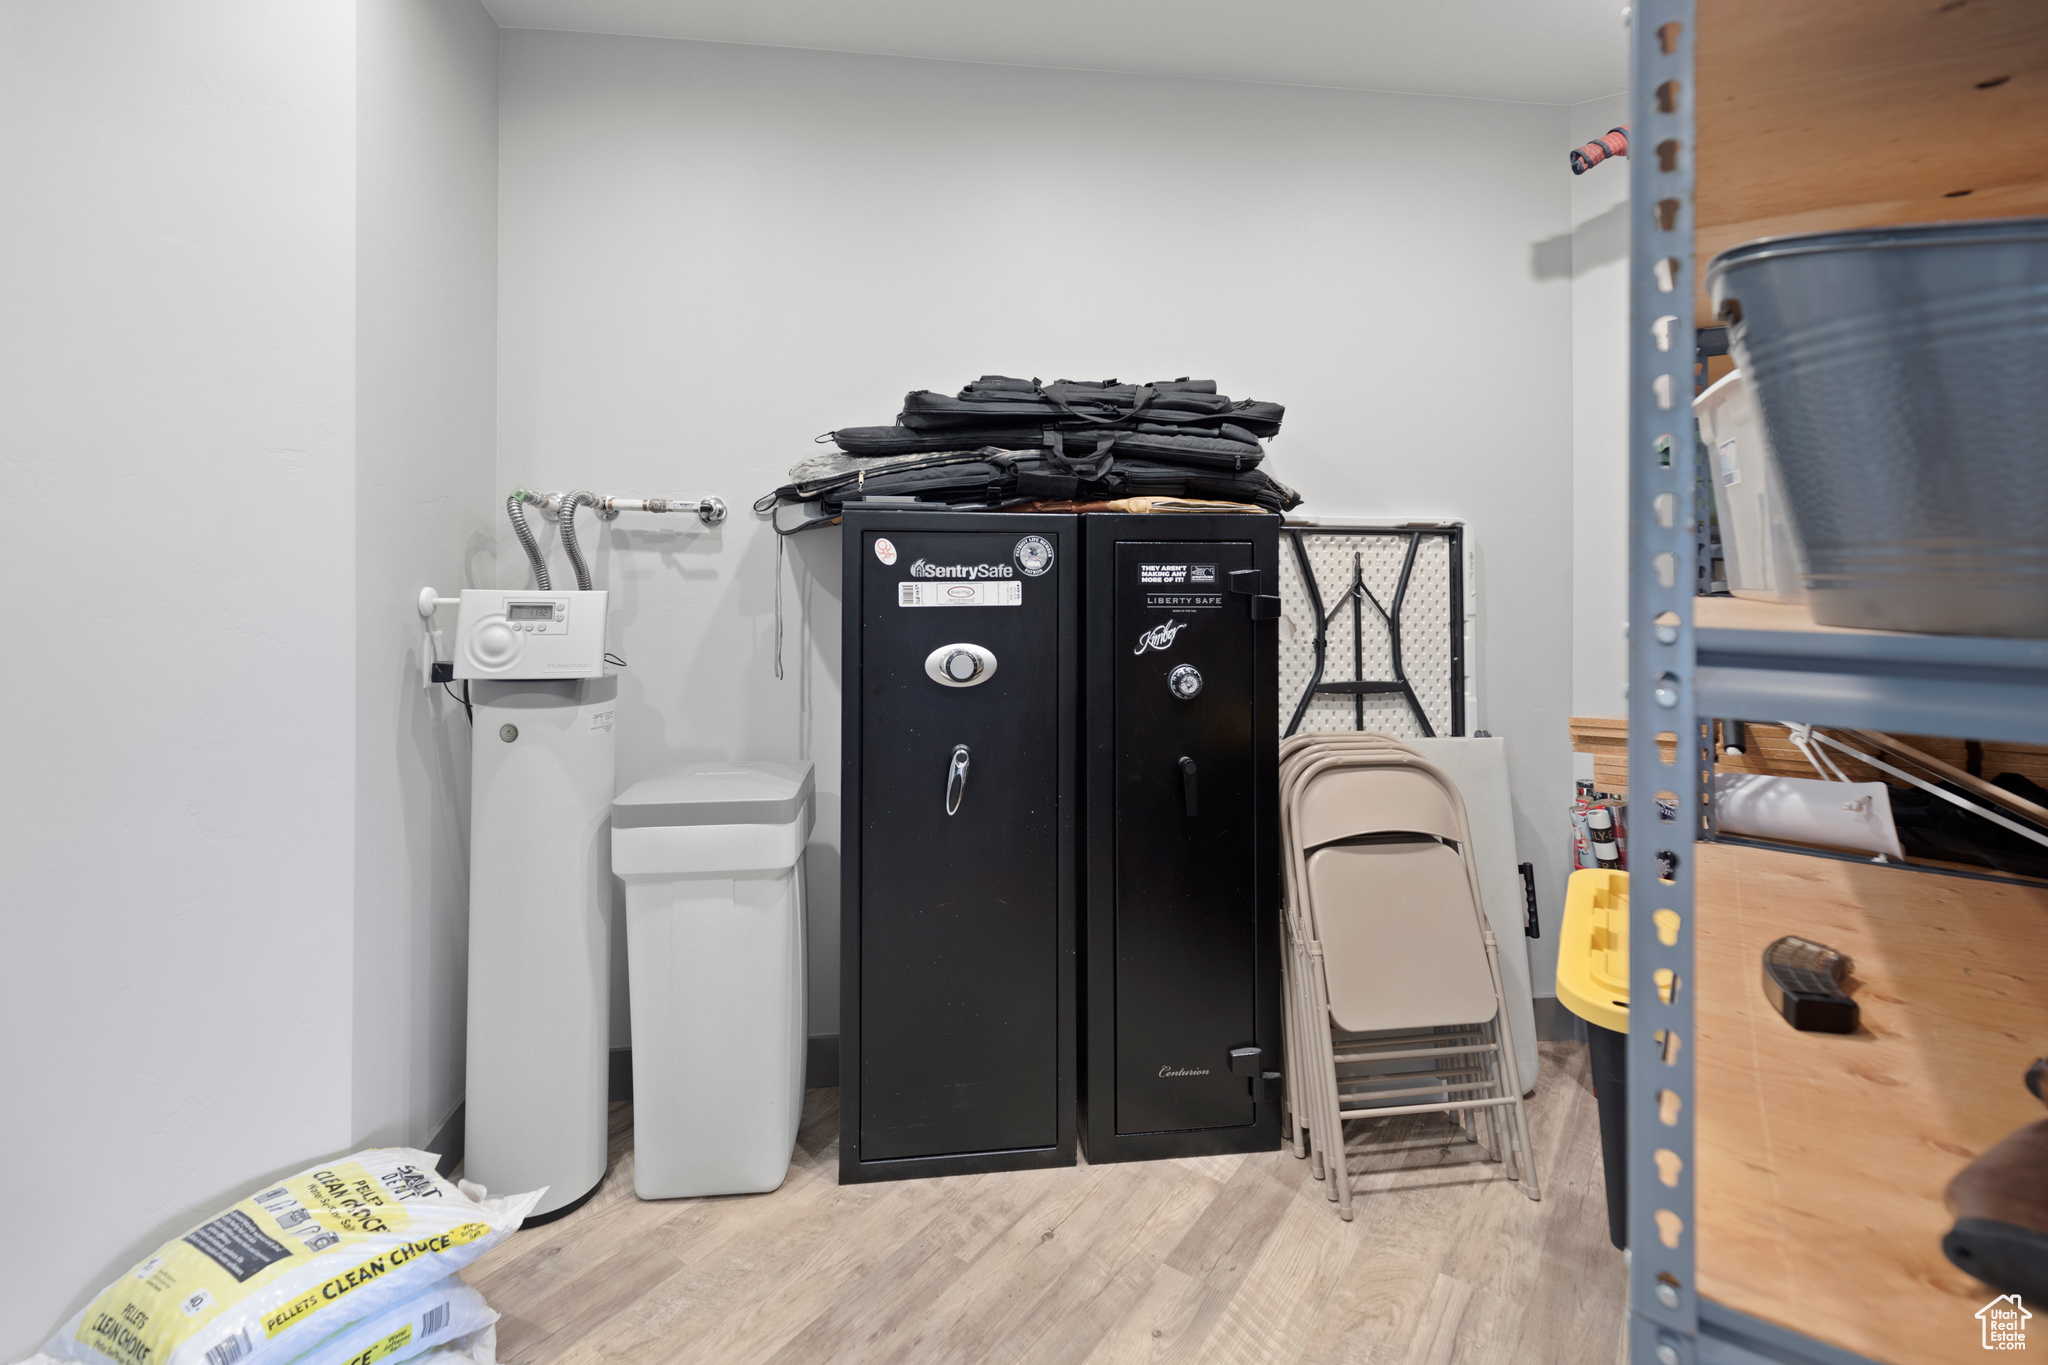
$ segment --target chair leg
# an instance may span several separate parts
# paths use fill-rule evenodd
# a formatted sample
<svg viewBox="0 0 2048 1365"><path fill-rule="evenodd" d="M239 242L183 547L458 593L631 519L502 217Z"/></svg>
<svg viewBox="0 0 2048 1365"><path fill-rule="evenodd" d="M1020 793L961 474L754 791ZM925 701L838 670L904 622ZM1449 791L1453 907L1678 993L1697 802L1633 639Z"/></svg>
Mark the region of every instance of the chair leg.
<svg viewBox="0 0 2048 1365"><path fill-rule="evenodd" d="M1486 936L1489 966L1492 974L1498 1007L1496 1017L1501 1045L1499 1050L1512 1104L1509 1118L1513 1138L1518 1143L1524 1174L1521 1186L1531 1200L1540 1200L1540 1185L1523 1098L1524 1088L1521 1082L1499 969L1497 945L1490 930Z"/></svg>
<svg viewBox="0 0 2048 1365"><path fill-rule="evenodd" d="M1501 1137L1500 1158L1506 1175L1511 1180L1519 1180L1521 1176L1518 1148L1510 1118L1499 1105L1488 1110L1493 1117ZM1497 1020L1491 1029L1494 1051L1489 1058L1489 1079L1496 1097L1507 1097L1508 1089L1504 1076L1499 1026Z"/></svg>
<svg viewBox="0 0 2048 1365"><path fill-rule="evenodd" d="M1341 1147L1332 1148L1328 1117L1335 1086L1335 1067L1325 989L1319 961L1309 941L1299 941L1297 958L1299 997L1296 1017L1301 1021L1299 1064L1302 1069L1301 1092L1309 1125L1312 1163L1316 1178L1323 1181L1325 1197L1333 1202L1339 1199L1333 1167L1333 1151L1341 1155Z"/></svg>
<svg viewBox="0 0 2048 1365"><path fill-rule="evenodd" d="M1320 1023L1315 1031L1318 1047L1316 1068L1319 1108L1318 1118L1326 1171L1330 1174L1328 1195L1337 1202L1339 1215L1345 1222L1352 1219L1351 1194L1345 1150L1340 1094L1337 1083L1334 1040L1330 1020L1327 991L1320 960L1312 958L1310 979L1315 988L1315 998L1312 1002Z"/></svg>
<svg viewBox="0 0 2048 1365"><path fill-rule="evenodd" d="M1319 1088L1312 1082L1316 1065L1312 1046L1314 993L1309 981L1311 964L1308 953L1298 942L1292 964L1295 974L1295 997L1293 1019L1296 1031L1295 1065L1297 1069L1297 1097L1302 1107L1298 1122L1311 1164L1312 1174L1316 1180L1327 1180L1327 1168L1319 1119Z"/></svg>
<svg viewBox="0 0 2048 1365"><path fill-rule="evenodd" d="M1283 1081L1282 1112L1284 1140L1291 1155L1299 1159L1307 1157L1308 1152L1299 1123L1300 1109L1296 1093L1297 1073L1295 1054L1297 1029L1294 1017L1295 1002L1291 968L1292 950L1292 937L1283 921L1281 932L1283 937L1282 960L1290 970L1283 970L1282 979L1283 1054L1282 1061L1285 1072Z"/></svg>
<svg viewBox="0 0 2048 1365"><path fill-rule="evenodd" d="M1339 1217L1346 1222L1354 1219L1353 1198L1349 1174L1342 1114L1333 1104L1331 1131L1331 1149ZM1332 1096L1334 1101L1336 1095L1333 1084Z"/></svg>
<svg viewBox="0 0 2048 1365"><path fill-rule="evenodd" d="M1498 1108L1490 1106L1474 1112L1479 1116L1487 1134L1488 1157L1492 1160L1506 1165L1506 1146L1503 1140ZM1491 1055L1481 1054L1479 1079L1486 1088L1478 1093L1483 1097L1498 1092L1498 1077Z"/></svg>
<svg viewBox="0 0 2048 1365"><path fill-rule="evenodd" d="M1320 1067L1315 1018L1318 1005L1314 958L1303 941L1297 936L1290 965L1294 973L1294 1012L1290 1017L1295 1027L1294 1067L1297 1079L1296 1096L1302 1107L1299 1119L1304 1131L1313 1178L1328 1182L1327 1143L1321 1120L1322 1086L1315 1076ZM1326 1185L1326 1193L1334 1200L1333 1187Z"/></svg>
<svg viewBox="0 0 2048 1365"><path fill-rule="evenodd" d="M1301 1021L1300 946L1293 921L1291 907L1282 906L1282 926L1284 1085L1287 1142L1296 1158L1312 1158L1311 1130L1306 1092L1303 1082L1305 1049Z"/></svg>

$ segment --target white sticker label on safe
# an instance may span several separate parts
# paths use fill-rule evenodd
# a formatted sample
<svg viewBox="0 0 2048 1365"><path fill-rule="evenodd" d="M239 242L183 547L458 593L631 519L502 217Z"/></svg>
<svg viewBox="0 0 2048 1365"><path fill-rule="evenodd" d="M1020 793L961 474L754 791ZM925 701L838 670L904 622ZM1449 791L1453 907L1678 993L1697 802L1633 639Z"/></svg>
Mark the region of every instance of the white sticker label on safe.
<svg viewBox="0 0 2048 1365"><path fill-rule="evenodd" d="M608 709L603 711L594 712L590 714L588 724L588 733L610 732L614 726L615 710Z"/></svg>
<svg viewBox="0 0 2048 1365"><path fill-rule="evenodd" d="M938 583L928 582L903 582L898 585L898 605L904 607L989 606L1021 606L1024 586L1021 582Z"/></svg>
<svg viewBox="0 0 2048 1365"><path fill-rule="evenodd" d="M874 552L879 562L885 565L893 565L897 558L897 552L891 541L886 538L878 538L874 543Z"/></svg>

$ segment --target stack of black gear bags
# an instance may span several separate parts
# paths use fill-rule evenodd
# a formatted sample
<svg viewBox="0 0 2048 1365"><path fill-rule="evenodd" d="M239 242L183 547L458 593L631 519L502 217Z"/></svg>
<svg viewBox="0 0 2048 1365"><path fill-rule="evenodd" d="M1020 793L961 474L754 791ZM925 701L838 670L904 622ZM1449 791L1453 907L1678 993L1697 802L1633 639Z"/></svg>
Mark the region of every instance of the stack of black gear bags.
<svg viewBox="0 0 2048 1365"><path fill-rule="evenodd" d="M1280 512L1300 504L1300 495L1261 470L1263 439L1277 435L1285 411L1279 403L1232 399L1217 392L1215 381L1183 379L1134 384L982 376L951 397L927 390L909 393L894 426L846 427L820 437L838 448L796 465L787 484L756 502L758 513L777 513L777 529L786 533L834 520L849 502L909 500L956 510L996 510L1043 503L1091 503L1157 497L1246 504Z"/></svg>

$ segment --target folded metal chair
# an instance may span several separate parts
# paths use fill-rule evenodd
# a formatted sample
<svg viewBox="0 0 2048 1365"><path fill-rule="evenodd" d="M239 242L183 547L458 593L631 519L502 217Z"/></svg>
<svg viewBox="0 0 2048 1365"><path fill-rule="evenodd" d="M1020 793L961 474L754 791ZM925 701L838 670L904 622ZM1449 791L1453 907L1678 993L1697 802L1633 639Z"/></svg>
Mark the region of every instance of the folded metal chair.
<svg viewBox="0 0 2048 1365"><path fill-rule="evenodd" d="M1303 900L1294 887L1292 860L1283 856L1284 905L1282 918L1283 1006L1285 1045L1284 1129L1288 1145L1297 1158L1311 1159L1315 1179L1325 1179L1324 1156L1319 1140L1311 1142L1311 1134L1318 1131L1309 1114L1317 1089L1300 1090L1301 1080L1308 1075L1307 1056L1297 1045L1317 1023L1314 1015L1301 1014L1309 997L1299 984L1307 963L1300 956L1313 935L1298 927L1295 920ZM1318 758L1347 752L1394 750L1409 752L1392 737L1372 732L1311 732L1284 739L1279 750L1278 776L1281 848L1291 848L1289 802L1292 779Z"/></svg>
<svg viewBox="0 0 2048 1365"><path fill-rule="evenodd" d="M1292 885L1292 863L1282 860L1288 885L1283 918L1283 1016L1286 1020L1286 1084L1284 1103L1286 1141L1297 1158L1310 1158L1315 1179L1324 1180L1328 1174L1322 1137L1310 1138L1325 1130L1314 1118L1320 1095L1319 1087L1300 1088L1313 1063L1299 1042L1328 1017L1311 1003L1320 987L1300 985L1311 966L1306 947L1315 936L1295 926L1294 913L1304 902ZM1311 763L1325 757L1364 752L1397 752L1420 758L1392 737L1372 732L1322 732L1296 736L1282 742L1280 769L1282 847L1288 847L1290 781ZM1498 1134L1482 1130L1469 1110L1455 1110L1460 1127L1491 1156L1500 1150ZM1477 1071L1454 1072L1447 1061L1439 1059L1431 1078L1447 1085L1479 1080ZM1355 1049L1387 1044L1386 1034L1342 1035L1339 1042ZM1345 1070L1363 1075L1400 1062L1347 1063ZM1431 1045L1446 1048L1459 1040L1441 1037ZM1326 1187L1329 1199L1338 1198L1335 1182Z"/></svg>
<svg viewBox="0 0 2048 1365"><path fill-rule="evenodd" d="M1299 1034L1289 1052L1302 1081L1295 1089L1343 1218L1353 1216L1343 1131L1344 1119L1445 1111L1471 1119L1472 1132L1532 1199L1540 1196L1506 1016L1495 941L1483 915L1463 804L1454 781L1412 753L1390 743L1303 748L1282 761L1290 926L1296 979L1290 1021ZM1386 1063L1421 1064L1423 1069L1384 1072Z"/></svg>
<svg viewBox="0 0 2048 1365"><path fill-rule="evenodd" d="M1312 1066L1311 1055L1299 1045L1328 1015L1312 1003L1321 987L1301 985L1312 966L1306 952L1315 935L1297 927L1294 916L1305 902L1292 886L1292 863L1282 859L1287 888L1283 919L1283 1016L1287 1021L1285 1030L1287 1079L1284 1101L1286 1139L1296 1158L1310 1158L1315 1179L1327 1177L1325 1145L1320 1135L1325 1129L1314 1117L1321 1096L1319 1087L1300 1088ZM1316 732L1288 738L1281 746L1280 772L1282 848L1289 847L1289 783L1310 764L1324 757L1363 752L1395 752L1420 757L1392 737L1374 732ZM1472 1140L1485 1146L1490 1155L1499 1149L1497 1139L1490 1145L1468 1111L1458 1111L1458 1122ZM1434 1078L1450 1084L1474 1080L1475 1074L1454 1074L1440 1060ZM1342 1039L1365 1047L1382 1040L1374 1035ZM1328 1198L1338 1198L1334 1182L1327 1187ZM1348 1069L1361 1072L1371 1068L1355 1063Z"/></svg>

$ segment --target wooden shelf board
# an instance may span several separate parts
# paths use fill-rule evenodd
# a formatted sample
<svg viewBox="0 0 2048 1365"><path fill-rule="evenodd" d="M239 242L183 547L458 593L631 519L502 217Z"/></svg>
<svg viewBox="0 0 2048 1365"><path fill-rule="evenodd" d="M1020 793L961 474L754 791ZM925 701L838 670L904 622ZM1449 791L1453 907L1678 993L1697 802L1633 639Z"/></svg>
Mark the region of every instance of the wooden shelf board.
<svg viewBox="0 0 2048 1365"><path fill-rule="evenodd" d="M1727 845L1702 844L1696 848L1695 985L1697 1281L1700 1294L1876 1360L1900 1364L1981 1359L1974 1313L1993 1293L1946 1262L1938 1243L1951 1222L1941 1199L1949 1179L1989 1146L2043 1113L2020 1079L2030 1060L2048 1051L2048 890ZM1762 949L1787 932L1826 942L1856 959L1851 988L1862 1010L1863 1030L1847 1036L1798 1033L1770 1008L1760 986Z"/></svg>
<svg viewBox="0 0 2048 1365"><path fill-rule="evenodd" d="M1815 623L1808 608L1802 603L1782 603L1733 597L1700 596L1694 598L1693 616L1695 628L1815 632L1833 634L1887 635L1898 633L1819 625Z"/></svg>
<svg viewBox="0 0 2048 1365"><path fill-rule="evenodd" d="M1699 632L1768 632L1775 636L1806 636L1806 641L1790 638L1768 641L1775 648L1812 649L1838 657L1915 659L1962 668L1996 667L2038 669L2048 665L2048 640L2019 637L1980 637L1820 625L1814 621L1807 606L1733 597L1701 596L1693 598L1693 623ZM1704 635L1698 641L1703 652L1727 644L1727 637ZM1831 643L1825 637L1841 637Z"/></svg>
<svg viewBox="0 0 2048 1365"><path fill-rule="evenodd" d="M2048 145L2038 133L2048 125L2048 7L2037 0L1808 0L1797 5L1754 0L1700 0L1696 54L1696 291L1701 325L1712 321L1704 296L1705 267L1718 250L1763 236L1851 227L2048 213Z"/></svg>

